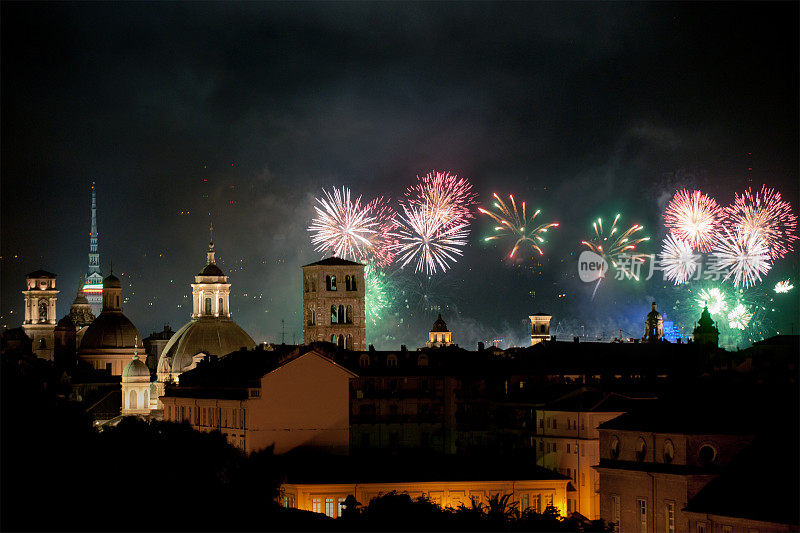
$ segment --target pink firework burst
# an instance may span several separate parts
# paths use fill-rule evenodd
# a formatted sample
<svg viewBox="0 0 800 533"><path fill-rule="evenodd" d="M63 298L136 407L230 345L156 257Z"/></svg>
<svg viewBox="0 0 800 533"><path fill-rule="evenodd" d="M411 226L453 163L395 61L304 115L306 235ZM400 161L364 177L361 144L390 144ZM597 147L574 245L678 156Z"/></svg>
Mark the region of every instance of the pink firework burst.
<svg viewBox="0 0 800 533"><path fill-rule="evenodd" d="M350 189L344 187L329 192L323 188L324 197L315 199L318 204L314 206L317 215L307 229L312 235L311 240L317 252L330 253L338 257L345 258L363 259L372 245L371 238L376 232L379 225L375 218L361 204L361 196L352 201Z"/></svg>
<svg viewBox="0 0 800 533"><path fill-rule="evenodd" d="M471 209L476 202L477 194L473 192L471 181L466 178L460 178L456 175L448 172L431 171L425 176L417 176L417 184L408 188L405 194L406 198L405 203L431 215L441 218L441 228L445 230L466 224L475 217Z"/></svg>
<svg viewBox="0 0 800 533"><path fill-rule="evenodd" d="M766 242L769 254L773 260L784 257L787 253L793 250L793 241L798 239L796 232L797 226L797 217L792 211L790 203L782 199L780 192L763 185L761 190L754 195L749 187L742 195L736 194L734 202L725 209L726 218L725 223L732 231L753 232L758 232Z"/></svg>
<svg viewBox="0 0 800 533"><path fill-rule="evenodd" d="M714 199L700 191L690 192L684 189L677 192L668 205L664 214L665 225L676 238L703 252L710 252L714 245L720 231L724 212Z"/></svg>
<svg viewBox="0 0 800 533"><path fill-rule="evenodd" d="M367 237L371 244L366 254L378 267L386 267L392 263L396 255L396 247L400 236L397 232L399 225L397 213L390 205L388 199L380 196L367 204L364 209L368 216L377 222L376 232Z"/></svg>

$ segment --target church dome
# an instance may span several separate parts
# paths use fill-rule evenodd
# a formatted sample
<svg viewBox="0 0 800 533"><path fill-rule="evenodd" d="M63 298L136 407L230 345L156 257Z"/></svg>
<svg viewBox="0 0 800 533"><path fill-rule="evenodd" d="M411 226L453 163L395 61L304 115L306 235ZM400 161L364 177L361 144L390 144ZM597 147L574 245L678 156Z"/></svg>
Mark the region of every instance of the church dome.
<svg viewBox="0 0 800 533"><path fill-rule="evenodd" d="M193 319L177 331L168 342L161 355L158 367L160 372L166 371L179 372L192 364L193 357L199 353L218 356L224 356L244 348L251 349L255 347L255 342L245 331L232 320L226 317L212 317L204 316Z"/></svg>
<svg viewBox="0 0 800 533"><path fill-rule="evenodd" d="M208 263L205 267L198 275L201 276L224 276L223 272L217 265L213 263Z"/></svg>
<svg viewBox="0 0 800 533"><path fill-rule="evenodd" d="M75 328L75 324L69 315L65 315L62 319L59 320L56 327L66 329L70 328L74 330Z"/></svg>
<svg viewBox="0 0 800 533"><path fill-rule="evenodd" d="M448 332L447 326L440 313L437 319L434 323L431 332Z"/></svg>
<svg viewBox="0 0 800 533"><path fill-rule="evenodd" d="M103 288L121 288L121 280L112 274L111 274L103 280Z"/></svg>
<svg viewBox="0 0 800 533"><path fill-rule="evenodd" d="M126 366L122 374L122 382L150 382L151 377L149 368L136 355Z"/></svg>
<svg viewBox="0 0 800 533"><path fill-rule="evenodd" d="M121 312L102 312L88 327L82 339L80 347L81 350L111 348L131 348L135 346L144 348L138 331L131 321Z"/></svg>

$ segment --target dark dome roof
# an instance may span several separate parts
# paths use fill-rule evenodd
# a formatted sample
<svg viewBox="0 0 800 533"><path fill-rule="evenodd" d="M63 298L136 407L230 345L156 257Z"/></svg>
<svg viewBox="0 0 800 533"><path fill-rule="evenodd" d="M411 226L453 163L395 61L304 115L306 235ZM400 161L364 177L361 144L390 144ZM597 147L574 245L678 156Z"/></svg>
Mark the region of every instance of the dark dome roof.
<svg viewBox="0 0 800 533"><path fill-rule="evenodd" d="M88 301L84 294L83 295L83 291L79 290L73 302L72 306L79 305L89 305Z"/></svg>
<svg viewBox="0 0 800 533"><path fill-rule="evenodd" d="M209 355L224 356L239 350L243 347L250 349L255 348L255 342L244 330L233 321L226 317L200 317L187 323L174 334L165 347L159 359L172 358L171 366L174 372L178 372L192 363L192 357L201 352ZM160 360L159 368L163 367Z"/></svg>
<svg viewBox="0 0 800 533"><path fill-rule="evenodd" d="M117 277L111 274L103 280L103 288L121 288L121 281Z"/></svg>
<svg viewBox="0 0 800 533"><path fill-rule="evenodd" d="M122 380L126 382L149 382L151 377L149 368L138 357L134 357L125 367L122 374Z"/></svg>
<svg viewBox="0 0 800 533"><path fill-rule="evenodd" d="M74 329L75 328L75 324L71 318L69 314L68 314L58 321L57 326L57 327L66 328L70 328Z"/></svg>
<svg viewBox="0 0 800 533"><path fill-rule="evenodd" d="M26 275L26 278L48 278L53 279L57 277L57 275L53 273L41 269L30 273Z"/></svg>
<svg viewBox="0 0 800 533"><path fill-rule="evenodd" d="M144 348L137 329L125 315L117 311L105 312L100 314L88 327L81 341L80 350L110 348L133 348L135 342L138 347Z"/></svg>
<svg viewBox="0 0 800 533"><path fill-rule="evenodd" d="M439 314L437 319L434 323L431 332L445 332L449 331L445 322L442 318L441 314Z"/></svg>
<svg viewBox="0 0 800 533"><path fill-rule="evenodd" d="M213 263L209 263L198 275L203 276L224 276L223 272L217 265Z"/></svg>

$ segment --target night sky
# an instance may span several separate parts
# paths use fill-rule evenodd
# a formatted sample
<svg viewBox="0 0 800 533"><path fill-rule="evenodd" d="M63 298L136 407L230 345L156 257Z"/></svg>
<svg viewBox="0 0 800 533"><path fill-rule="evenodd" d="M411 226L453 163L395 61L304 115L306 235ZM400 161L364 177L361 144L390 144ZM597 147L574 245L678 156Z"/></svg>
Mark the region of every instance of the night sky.
<svg viewBox="0 0 800 533"><path fill-rule="evenodd" d="M491 229L487 217L476 219L463 258L432 284L456 343L472 349L478 340L503 339L502 345L526 343L528 314L549 311L561 335L624 332L640 336L651 299L667 303L673 297L663 281L606 283L591 301L592 287L577 280L577 255L595 217L623 213L623 222L643 224L653 239L642 251L657 252L665 232L661 213L677 187L700 188L725 205L747 186L776 186L798 211L798 4L527 3L523 4L267 3L43 4L2 2L2 326L20 326L25 273L41 268L58 273L58 316L66 314L87 266L90 183L97 181L101 262L107 275L109 260L124 283L124 311L144 336L168 323L176 330L190 318L192 277L204 267L211 210L219 262L232 284L232 316L257 341L280 341L283 318L287 342L301 339L301 265L317 260L306 230L322 187L347 186L367 199L380 195L398 198L417 175L439 168L471 179L484 204L494 192L526 200L547 219L560 221L540 262L528 253L512 264L502 258L508 249L479 242ZM378 347L422 346L435 316L417 306L413 297L367 335ZM782 300L769 328L785 332L798 322L797 289ZM797 249L767 274L764 290L789 277L799 284Z"/></svg>

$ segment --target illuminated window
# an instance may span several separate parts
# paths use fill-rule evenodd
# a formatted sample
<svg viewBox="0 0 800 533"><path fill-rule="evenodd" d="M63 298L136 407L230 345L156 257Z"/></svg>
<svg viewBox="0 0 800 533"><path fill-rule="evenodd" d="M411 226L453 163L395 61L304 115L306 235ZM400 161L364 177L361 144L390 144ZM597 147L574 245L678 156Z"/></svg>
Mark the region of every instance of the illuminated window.
<svg viewBox="0 0 800 533"><path fill-rule="evenodd" d="M221 298L219 298L218 303L218 311L219 313L223 313L223 299Z"/></svg>
<svg viewBox="0 0 800 533"><path fill-rule="evenodd" d="M337 309L335 305L332 305L330 311L331 315L330 316L330 320L331 324L337 324L338 322L338 318Z"/></svg>
<svg viewBox="0 0 800 533"><path fill-rule="evenodd" d="M673 502L666 502L666 508L665 513L666 529L667 533L675 533L675 510Z"/></svg>
<svg viewBox="0 0 800 533"><path fill-rule="evenodd" d="M322 507L321 498L313 498L312 501L312 512L319 513L323 512L322 511Z"/></svg>
<svg viewBox="0 0 800 533"><path fill-rule="evenodd" d="M347 498L343 498L339 497L338 500L337 517L341 517L342 516L342 512L344 508L344 503L346 499Z"/></svg>
<svg viewBox="0 0 800 533"><path fill-rule="evenodd" d="M332 291L337 291L336 281L336 277L334 276L330 276L330 286L329 290Z"/></svg>
<svg viewBox="0 0 800 533"><path fill-rule="evenodd" d="M643 438L640 437L637 442L636 452L635 453L636 458L639 462L644 461L646 456L647 448L646 444Z"/></svg>
<svg viewBox="0 0 800 533"><path fill-rule="evenodd" d="M205 298L205 307L204 312L207 316L212 314L212 307L211 298Z"/></svg>
<svg viewBox="0 0 800 533"><path fill-rule="evenodd" d="M618 527L614 528L618 531L620 530L620 517L621 513L620 506L620 495L613 495L612 499L613 524Z"/></svg>
<svg viewBox="0 0 800 533"><path fill-rule="evenodd" d="M529 498L528 494L523 494L520 499L520 505L519 510L523 512L529 509Z"/></svg>
<svg viewBox="0 0 800 533"><path fill-rule="evenodd" d="M640 529L640 533L647 533L647 503L645 499L637 499L637 508L639 517Z"/></svg>
<svg viewBox="0 0 800 533"><path fill-rule="evenodd" d="M335 498L325 498L325 514L334 519L337 515L337 511L335 505Z"/></svg>

